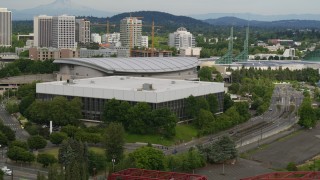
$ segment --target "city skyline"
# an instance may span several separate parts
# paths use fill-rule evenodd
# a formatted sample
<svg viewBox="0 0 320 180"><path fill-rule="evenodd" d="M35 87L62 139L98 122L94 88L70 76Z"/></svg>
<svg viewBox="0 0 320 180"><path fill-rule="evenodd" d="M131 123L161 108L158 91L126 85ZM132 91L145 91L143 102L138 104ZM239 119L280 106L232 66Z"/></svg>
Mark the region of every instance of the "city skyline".
<svg viewBox="0 0 320 180"><path fill-rule="evenodd" d="M152 0L152 4L150 0L141 0L132 2L128 0L121 0L109 2L100 0L91 0L90 2L83 0L57 0L60 1L70 1L73 3L103 11L118 13L144 10L168 12L177 15L190 15L195 14L218 13L254 13L264 15L273 15L296 14L319 14L318 8L320 4L319 0L308 0L308 3L301 1L284 0L280 1L274 0L263 1L249 0L215 0L214 2L211 0L200 0L196 1L192 0L176 1L165 0L159 1ZM11 10L15 9L19 10L32 8L54 2L56 0L44 0L40 1L36 0L30 0L26 1L18 0L0 0L2 8L3 6Z"/></svg>

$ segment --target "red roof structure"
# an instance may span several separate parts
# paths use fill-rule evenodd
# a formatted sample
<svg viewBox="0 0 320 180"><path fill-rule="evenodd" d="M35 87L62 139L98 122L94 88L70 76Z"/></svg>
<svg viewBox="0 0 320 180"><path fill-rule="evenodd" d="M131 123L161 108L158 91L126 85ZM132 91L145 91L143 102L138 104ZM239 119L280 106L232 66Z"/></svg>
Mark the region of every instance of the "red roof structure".
<svg viewBox="0 0 320 180"><path fill-rule="evenodd" d="M118 172L112 173L108 178L108 180L174 180L207 180L207 177L205 176L193 174L189 174L173 172L169 172L150 170L131 168L130 168Z"/></svg>
<svg viewBox="0 0 320 180"><path fill-rule="evenodd" d="M319 180L320 178L320 171L296 171L294 172L276 172L267 174L259 175L254 177L244 178L240 180Z"/></svg>

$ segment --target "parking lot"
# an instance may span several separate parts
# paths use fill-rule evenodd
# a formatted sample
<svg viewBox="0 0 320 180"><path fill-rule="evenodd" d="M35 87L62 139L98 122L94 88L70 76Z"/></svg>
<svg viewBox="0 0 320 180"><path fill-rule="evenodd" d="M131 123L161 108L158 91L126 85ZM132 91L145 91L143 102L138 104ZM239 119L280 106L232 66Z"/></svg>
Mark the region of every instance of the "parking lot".
<svg viewBox="0 0 320 180"><path fill-rule="evenodd" d="M264 148L251 154L250 158L254 160L262 163L265 167L274 168L285 168L289 162L295 162L296 164L300 164L314 157L320 153L320 124L316 128L309 130L302 130L286 137L280 139L270 144Z"/></svg>

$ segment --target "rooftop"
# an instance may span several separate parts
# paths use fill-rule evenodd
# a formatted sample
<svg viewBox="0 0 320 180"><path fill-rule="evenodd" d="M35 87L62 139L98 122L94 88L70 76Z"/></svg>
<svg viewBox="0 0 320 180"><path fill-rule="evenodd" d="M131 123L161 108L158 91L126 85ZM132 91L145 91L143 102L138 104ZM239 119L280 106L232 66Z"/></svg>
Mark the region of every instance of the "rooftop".
<svg viewBox="0 0 320 180"><path fill-rule="evenodd" d="M199 62L197 58L193 57L136 57L132 58L72 58L55 60L54 63L63 64L68 64L79 65L88 67L102 71L108 73L118 72L135 73L153 73L168 72L172 72L190 69L198 66Z"/></svg>
<svg viewBox="0 0 320 180"><path fill-rule="evenodd" d="M36 86L36 92L39 94L45 94L69 96L84 97L92 98L109 99L115 98L115 99L128 101L156 103L165 102L187 98L191 95L196 96L201 96L209 94L220 93L224 91L224 84L222 83L179 80L160 79L140 77L118 76L104 76L106 77L101 77L85 79L80 79L74 80L68 83L65 81L61 81L42 83L38 83Z"/></svg>
<svg viewBox="0 0 320 180"><path fill-rule="evenodd" d="M148 90L151 92L162 92L172 90L176 90L189 88L193 88L201 86L205 86L214 84L219 85L224 84L222 83L211 82L197 81L175 80L165 79L151 78L141 77L119 76L107 76L101 77L84 79L80 79L72 80L69 84L65 81L60 81L41 83L39 84L47 84L61 86L85 87L89 88L104 89L121 90L138 91L142 91L143 84L152 84L152 90Z"/></svg>

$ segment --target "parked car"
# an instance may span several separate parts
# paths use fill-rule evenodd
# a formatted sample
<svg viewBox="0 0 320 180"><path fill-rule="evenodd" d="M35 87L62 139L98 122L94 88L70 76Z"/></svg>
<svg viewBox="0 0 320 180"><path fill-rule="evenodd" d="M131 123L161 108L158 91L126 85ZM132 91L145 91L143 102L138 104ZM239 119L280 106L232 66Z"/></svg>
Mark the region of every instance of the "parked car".
<svg viewBox="0 0 320 180"><path fill-rule="evenodd" d="M1 170L5 173L3 174L11 176L12 174L12 169L11 171L8 167L7 169L7 166L2 167Z"/></svg>

